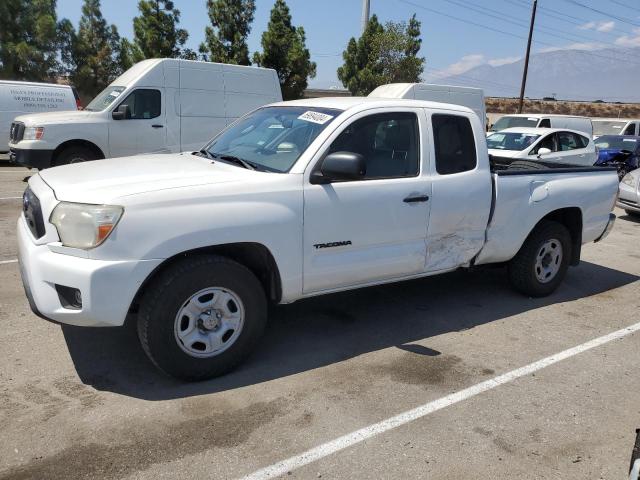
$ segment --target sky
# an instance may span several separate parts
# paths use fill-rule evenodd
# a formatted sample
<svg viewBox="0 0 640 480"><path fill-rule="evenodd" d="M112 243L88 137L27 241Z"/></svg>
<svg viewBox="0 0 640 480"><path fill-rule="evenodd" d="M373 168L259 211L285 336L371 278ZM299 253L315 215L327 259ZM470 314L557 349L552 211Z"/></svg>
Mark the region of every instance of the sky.
<svg viewBox="0 0 640 480"><path fill-rule="evenodd" d="M407 21L414 12L422 23L422 44L421 55L426 58L424 80L430 81L454 74L461 74L474 67L484 64L497 65L516 61L524 57L532 0L371 0L371 14L375 13L381 21ZM540 0L533 43L533 52L572 48L595 50L602 48L640 46L640 0ZM294 25L304 27L312 60L317 63L317 76L309 82L312 88L342 88L341 82L337 79L336 70L342 63L342 53L351 37L360 36L362 0L287 0ZM195 50L204 39L204 27L209 24L205 0L174 0L175 7L181 11L180 26L190 33L187 46ZM115 24L122 36L133 38L132 18L138 14L136 0L102 0L102 11L107 22ZM256 0L255 20L248 41L250 52L259 51L261 34L267 27L273 0ZM82 0L58 0L58 18L66 17L77 27L81 12Z"/></svg>

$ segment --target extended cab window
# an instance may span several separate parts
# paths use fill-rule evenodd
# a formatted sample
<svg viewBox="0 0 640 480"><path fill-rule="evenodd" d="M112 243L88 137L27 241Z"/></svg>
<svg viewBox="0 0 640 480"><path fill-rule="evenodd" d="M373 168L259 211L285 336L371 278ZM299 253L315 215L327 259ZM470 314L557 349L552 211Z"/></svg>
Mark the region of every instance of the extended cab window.
<svg viewBox="0 0 640 480"><path fill-rule="evenodd" d="M358 120L349 125L333 142L328 153L341 151L357 153L363 155L366 161L366 172L365 179L407 177L419 175L419 157L418 122L416 114L408 112L395 112L393 113L375 114Z"/></svg>
<svg viewBox="0 0 640 480"><path fill-rule="evenodd" d="M160 116L161 112L161 95L159 90L151 89L137 89L127 96L121 105L128 105L131 112L131 119L151 119Z"/></svg>
<svg viewBox="0 0 640 480"><path fill-rule="evenodd" d="M434 135L434 141L436 161L436 169L439 175L443 175L454 174L472 170L477 166L476 148L474 136L470 121L467 117L445 114L433 114L432 120Z"/></svg>

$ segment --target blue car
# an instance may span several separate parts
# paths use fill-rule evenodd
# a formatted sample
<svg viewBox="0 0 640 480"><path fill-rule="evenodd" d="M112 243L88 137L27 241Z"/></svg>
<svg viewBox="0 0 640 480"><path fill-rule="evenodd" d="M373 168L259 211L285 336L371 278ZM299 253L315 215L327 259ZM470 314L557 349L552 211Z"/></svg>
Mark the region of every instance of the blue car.
<svg viewBox="0 0 640 480"><path fill-rule="evenodd" d="M598 159L594 165L599 166L612 166L618 168L618 174L621 180L628 172L637 169L640 165L640 136L620 135L607 135L598 137L594 142L598 151Z"/></svg>

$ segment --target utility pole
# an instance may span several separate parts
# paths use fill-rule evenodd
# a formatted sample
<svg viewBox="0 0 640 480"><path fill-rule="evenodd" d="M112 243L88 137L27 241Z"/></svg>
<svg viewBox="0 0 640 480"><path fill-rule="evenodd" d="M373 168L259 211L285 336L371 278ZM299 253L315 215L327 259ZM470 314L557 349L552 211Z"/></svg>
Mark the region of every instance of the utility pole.
<svg viewBox="0 0 640 480"><path fill-rule="evenodd" d="M536 14L537 6L537 0L534 0L533 3L531 19L526 52L524 66L520 95L519 100L518 113L522 113L525 90L527 78L529 61L532 38L533 33Z"/></svg>
<svg viewBox="0 0 640 480"><path fill-rule="evenodd" d="M370 0L363 0L362 8L361 29L361 35L365 30L369 20L370 10Z"/></svg>

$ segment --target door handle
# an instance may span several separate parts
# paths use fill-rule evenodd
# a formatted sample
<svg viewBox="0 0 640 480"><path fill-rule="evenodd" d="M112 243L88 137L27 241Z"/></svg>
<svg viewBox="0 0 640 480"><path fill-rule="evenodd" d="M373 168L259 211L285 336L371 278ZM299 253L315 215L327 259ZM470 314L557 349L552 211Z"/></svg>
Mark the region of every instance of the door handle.
<svg viewBox="0 0 640 480"><path fill-rule="evenodd" d="M427 195L421 195L417 196L411 196L404 198L403 202L408 203L412 203L425 202L429 200L429 196Z"/></svg>
<svg viewBox="0 0 640 480"><path fill-rule="evenodd" d="M150 126L152 126L152 128L161 128L164 126L159 124L158 124L154 124Z"/></svg>

